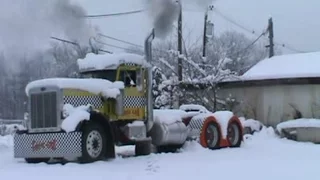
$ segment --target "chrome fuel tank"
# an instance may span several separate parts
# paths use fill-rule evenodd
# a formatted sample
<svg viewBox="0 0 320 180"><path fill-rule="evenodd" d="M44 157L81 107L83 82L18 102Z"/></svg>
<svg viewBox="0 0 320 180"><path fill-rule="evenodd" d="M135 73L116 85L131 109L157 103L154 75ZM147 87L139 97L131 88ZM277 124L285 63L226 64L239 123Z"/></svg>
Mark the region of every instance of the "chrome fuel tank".
<svg viewBox="0 0 320 180"><path fill-rule="evenodd" d="M155 121L153 126L150 132L151 138L152 136L152 141L153 145L157 146L174 145L182 145L186 141L188 133L188 129L187 128L183 122L179 122L167 123L163 122Z"/></svg>

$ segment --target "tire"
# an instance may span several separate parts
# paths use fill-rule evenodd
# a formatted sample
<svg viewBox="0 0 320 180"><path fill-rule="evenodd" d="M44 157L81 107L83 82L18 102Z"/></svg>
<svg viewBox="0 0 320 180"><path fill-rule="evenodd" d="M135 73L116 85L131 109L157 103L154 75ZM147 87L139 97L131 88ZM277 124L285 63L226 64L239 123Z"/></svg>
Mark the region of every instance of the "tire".
<svg viewBox="0 0 320 180"><path fill-rule="evenodd" d="M44 163L48 163L50 159L51 158L25 158L25 161L30 164Z"/></svg>
<svg viewBox="0 0 320 180"><path fill-rule="evenodd" d="M205 140L205 147L206 147L212 150L221 148L220 147L220 143L221 137L220 127L216 122L212 121L211 121L206 124L205 123L203 129L203 133Z"/></svg>
<svg viewBox="0 0 320 180"><path fill-rule="evenodd" d="M92 122L90 122L83 125L82 131L83 135L82 136L82 157L78 160L80 160L80 163L89 163L101 160L103 160L105 157L107 149L107 141L108 141L104 128L98 123Z"/></svg>
<svg viewBox="0 0 320 180"><path fill-rule="evenodd" d="M151 138L150 140L148 139L149 140L138 141L136 142L135 147L135 155L138 156L143 156L151 154L152 150L151 143Z"/></svg>
<svg viewBox="0 0 320 180"><path fill-rule="evenodd" d="M227 132L227 139L230 145L230 147L234 148L236 147L240 147L242 140L241 128L239 124L236 122L232 122L228 125Z"/></svg>

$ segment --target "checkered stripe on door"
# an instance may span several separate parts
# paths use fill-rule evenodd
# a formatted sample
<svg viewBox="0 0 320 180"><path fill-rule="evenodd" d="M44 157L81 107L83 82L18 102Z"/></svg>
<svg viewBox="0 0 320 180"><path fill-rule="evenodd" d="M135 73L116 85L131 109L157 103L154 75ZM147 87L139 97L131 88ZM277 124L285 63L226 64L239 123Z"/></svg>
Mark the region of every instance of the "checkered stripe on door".
<svg viewBox="0 0 320 180"><path fill-rule="evenodd" d="M146 98L142 96L125 96L124 99L124 107L127 108L140 108L146 106Z"/></svg>
<svg viewBox="0 0 320 180"><path fill-rule="evenodd" d="M103 105L103 103L100 96L63 96L64 104L70 104L75 107L82 106L82 105L86 105L90 104L96 108L101 108Z"/></svg>

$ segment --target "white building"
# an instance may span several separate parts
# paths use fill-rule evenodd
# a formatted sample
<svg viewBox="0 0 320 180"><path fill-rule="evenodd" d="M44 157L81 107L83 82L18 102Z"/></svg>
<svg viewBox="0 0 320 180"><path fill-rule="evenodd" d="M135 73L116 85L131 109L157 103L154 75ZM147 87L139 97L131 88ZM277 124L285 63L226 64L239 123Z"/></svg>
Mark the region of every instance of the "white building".
<svg viewBox="0 0 320 180"><path fill-rule="evenodd" d="M259 120L263 123L267 125L275 126L279 123L290 119L294 119L302 117L307 118L320 118L320 52L316 52L312 53L308 53L277 56L263 60L254 66L241 77L241 80L236 81L219 83L220 90L218 92L218 97L222 99L230 98L235 100L235 102L230 104L229 108L239 115Z"/></svg>

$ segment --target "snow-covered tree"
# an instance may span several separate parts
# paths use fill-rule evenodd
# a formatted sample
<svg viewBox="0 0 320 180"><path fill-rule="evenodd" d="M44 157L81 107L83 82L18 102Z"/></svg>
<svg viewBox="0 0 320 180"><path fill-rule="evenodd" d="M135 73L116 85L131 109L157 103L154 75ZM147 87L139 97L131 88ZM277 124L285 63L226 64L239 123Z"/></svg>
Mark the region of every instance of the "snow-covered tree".
<svg viewBox="0 0 320 180"><path fill-rule="evenodd" d="M216 84L227 79L235 79L249 69L253 65L267 56L267 50L260 44L252 44L252 40L240 33L227 31L218 36L208 42L207 53L207 57L203 58L201 45L194 44L188 46L184 44L184 55L180 55L176 48L176 38L168 38L167 41L154 43L153 48L153 60L152 64L159 69L161 69L162 76L165 76L168 80L164 80L162 83L158 81L154 81L158 87L171 87L157 89L155 106L158 108L160 103L162 107L173 107L173 101L175 101L179 98L180 103L195 103L203 105L210 110L215 110L220 105L228 104L227 100L223 100L216 96L218 89ZM177 73L178 59L179 55L183 60L183 82L178 82ZM188 84L193 86L193 89L199 87L197 92L189 92L180 84ZM139 48L132 48L132 52L140 54L143 54L143 50Z"/></svg>

